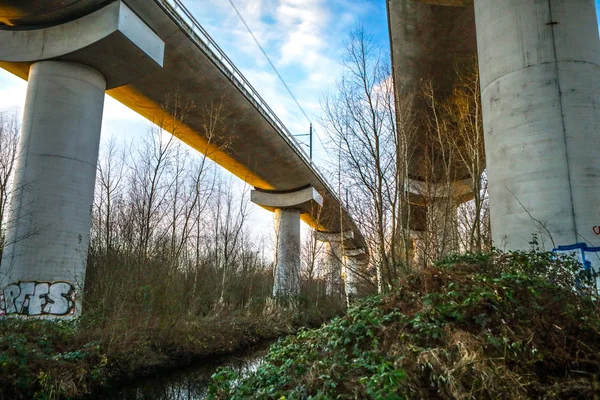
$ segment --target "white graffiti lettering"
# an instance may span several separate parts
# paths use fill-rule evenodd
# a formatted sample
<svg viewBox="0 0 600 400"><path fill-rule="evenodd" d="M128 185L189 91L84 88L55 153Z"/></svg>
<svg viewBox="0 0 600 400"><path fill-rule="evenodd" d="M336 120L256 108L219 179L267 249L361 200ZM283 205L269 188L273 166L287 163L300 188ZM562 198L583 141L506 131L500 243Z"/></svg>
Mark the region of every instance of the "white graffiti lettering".
<svg viewBox="0 0 600 400"><path fill-rule="evenodd" d="M29 315L41 315L43 312L43 308L45 305L45 301L46 297L49 293L50 284L46 283L40 283L36 285L34 295L30 298L29 303L28 309Z"/></svg>
<svg viewBox="0 0 600 400"><path fill-rule="evenodd" d="M52 283L44 282L18 282L6 286L0 293L0 315L16 314L29 316L44 315L66 315L74 312L75 304L75 289L70 283L64 282L56 282Z"/></svg>

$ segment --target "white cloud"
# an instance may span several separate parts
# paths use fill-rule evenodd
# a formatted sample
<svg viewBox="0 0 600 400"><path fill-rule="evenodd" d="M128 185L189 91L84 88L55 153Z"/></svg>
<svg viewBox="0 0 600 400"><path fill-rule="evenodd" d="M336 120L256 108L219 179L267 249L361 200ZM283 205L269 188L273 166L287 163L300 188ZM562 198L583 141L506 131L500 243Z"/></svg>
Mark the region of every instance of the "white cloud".
<svg viewBox="0 0 600 400"><path fill-rule="evenodd" d="M0 111L15 109L22 110L25 102L27 82L13 75L6 71L0 69Z"/></svg>

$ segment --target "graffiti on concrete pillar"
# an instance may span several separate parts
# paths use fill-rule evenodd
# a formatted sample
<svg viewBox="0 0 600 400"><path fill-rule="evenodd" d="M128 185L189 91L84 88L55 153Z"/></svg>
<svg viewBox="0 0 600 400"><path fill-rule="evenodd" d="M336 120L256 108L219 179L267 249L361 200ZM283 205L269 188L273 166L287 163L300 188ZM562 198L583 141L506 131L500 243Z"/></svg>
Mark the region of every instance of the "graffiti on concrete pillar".
<svg viewBox="0 0 600 400"><path fill-rule="evenodd" d="M6 286L0 293L0 315L6 315L13 314L31 316L41 316L46 315L65 316L73 313L75 309L75 289L70 283L64 282L56 282L52 283L44 282L18 282Z"/></svg>
<svg viewBox="0 0 600 400"><path fill-rule="evenodd" d="M600 235L600 226L594 226L593 229L594 234L599 235Z"/></svg>

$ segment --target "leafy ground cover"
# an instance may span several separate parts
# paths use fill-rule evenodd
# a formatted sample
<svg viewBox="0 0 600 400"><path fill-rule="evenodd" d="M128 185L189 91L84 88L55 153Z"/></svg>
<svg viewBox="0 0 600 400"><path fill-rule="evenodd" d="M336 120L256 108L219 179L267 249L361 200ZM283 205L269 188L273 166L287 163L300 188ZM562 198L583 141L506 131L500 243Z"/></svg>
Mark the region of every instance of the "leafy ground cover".
<svg viewBox="0 0 600 400"><path fill-rule="evenodd" d="M313 330L304 330L280 341L272 347L263 365L253 374L241 380L232 369L222 369L214 375L210 390L213 399L524 399L536 398L557 399L600 399L600 324L597 295L591 277L581 275L577 262L547 253L532 251L449 257L436 265L414 273L399 282L398 289L388 296L366 299L350 309L347 315Z"/></svg>

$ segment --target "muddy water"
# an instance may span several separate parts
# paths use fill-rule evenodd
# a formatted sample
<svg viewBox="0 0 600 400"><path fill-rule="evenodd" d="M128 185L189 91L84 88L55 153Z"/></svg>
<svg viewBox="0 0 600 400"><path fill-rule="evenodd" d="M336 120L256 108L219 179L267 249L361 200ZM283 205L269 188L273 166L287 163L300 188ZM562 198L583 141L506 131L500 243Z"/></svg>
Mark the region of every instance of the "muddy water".
<svg viewBox="0 0 600 400"><path fill-rule="evenodd" d="M267 352L270 343L264 343L249 350L225 357L201 362L193 366L166 372L160 372L104 393L99 393L94 397L98 399L125 400L198 400L207 398L211 375L216 371L218 367L229 366L237 370L242 376L254 371L259 366Z"/></svg>

